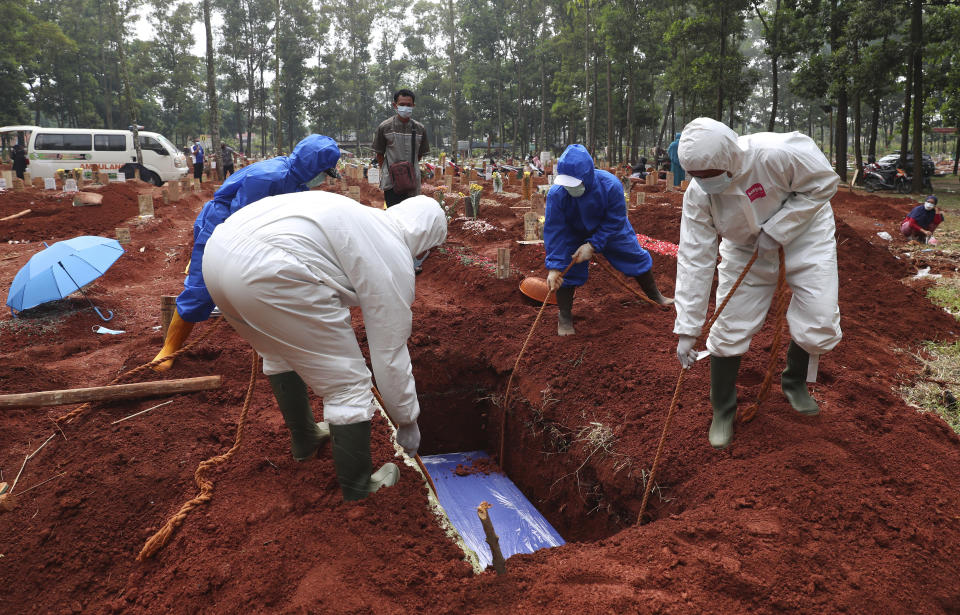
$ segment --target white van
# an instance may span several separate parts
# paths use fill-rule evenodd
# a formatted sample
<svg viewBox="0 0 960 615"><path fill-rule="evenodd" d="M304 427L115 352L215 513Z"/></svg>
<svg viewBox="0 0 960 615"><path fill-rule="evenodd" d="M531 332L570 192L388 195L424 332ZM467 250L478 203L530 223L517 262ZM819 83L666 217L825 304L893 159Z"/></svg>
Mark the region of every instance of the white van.
<svg viewBox="0 0 960 615"><path fill-rule="evenodd" d="M54 177L58 170L82 168L89 172L95 164L103 172L124 174L127 179L133 177L137 159L131 130L46 128L34 126L0 126L0 133L25 133L29 163L27 170L33 177ZM188 173L188 167L184 154L180 152L162 134L146 131L138 131L142 155L141 179L159 185L167 181L179 180ZM8 137L8 142L16 142L16 136Z"/></svg>

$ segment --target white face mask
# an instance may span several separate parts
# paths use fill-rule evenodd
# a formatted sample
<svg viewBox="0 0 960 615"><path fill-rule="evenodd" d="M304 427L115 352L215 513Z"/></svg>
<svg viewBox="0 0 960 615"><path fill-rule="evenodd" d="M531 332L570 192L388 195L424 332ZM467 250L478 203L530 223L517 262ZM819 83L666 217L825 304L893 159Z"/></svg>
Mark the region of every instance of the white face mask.
<svg viewBox="0 0 960 615"><path fill-rule="evenodd" d="M732 177L725 172L713 177L707 178L696 177L698 184L703 191L709 194L719 194L726 190L732 181Z"/></svg>
<svg viewBox="0 0 960 615"><path fill-rule="evenodd" d="M413 111L413 107L409 106L396 106L397 113L400 117L405 118L410 118Z"/></svg>
<svg viewBox="0 0 960 615"><path fill-rule="evenodd" d="M564 186L565 189L572 197L577 198L581 197L585 192L585 187L583 183L582 183L577 186Z"/></svg>
<svg viewBox="0 0 960 615"><path fill-rule="evenodd" d="M935 206L934 203L930 202L924 202L924 206L925 210L933 210Z"/></svg>

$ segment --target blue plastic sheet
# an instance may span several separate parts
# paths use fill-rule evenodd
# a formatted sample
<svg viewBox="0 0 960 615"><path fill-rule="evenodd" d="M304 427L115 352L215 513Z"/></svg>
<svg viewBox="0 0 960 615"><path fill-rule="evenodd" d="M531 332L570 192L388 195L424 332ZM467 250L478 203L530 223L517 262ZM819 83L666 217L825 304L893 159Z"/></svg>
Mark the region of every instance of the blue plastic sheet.
<svg viewBox="0 0 960 615"><path fill-rule="evenodd" d="M489 514L498 537L504 559L518 553L531 553L539 549L563 545L565 541L506 475L498 473L484 474L480 472L459 476L454 471L459 464L469 467L477 460L489 457L486 452L470 452L428 456L422 457L423 464L433 481L440 504L468 547L475 552L484 568L492 564L492 554L486 542L482 526L477 515L477 506L485 500L492 505Z"/></svg>

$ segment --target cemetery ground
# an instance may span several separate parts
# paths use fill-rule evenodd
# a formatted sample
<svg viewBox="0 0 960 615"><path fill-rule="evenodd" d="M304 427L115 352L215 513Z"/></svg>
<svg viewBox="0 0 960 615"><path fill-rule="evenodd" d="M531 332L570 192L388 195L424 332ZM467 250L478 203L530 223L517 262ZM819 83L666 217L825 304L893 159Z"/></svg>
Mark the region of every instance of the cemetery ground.
<svg viewBox="0 0 960 615"><path fill-rule="evenodd" d="M507 574L475 573L427 505L428 487L410 466L402 465L400 483L356 504L342 502L328 449L304 464L292 461L285 427L265 377L258 374L242 446L230 461L213 472L213 499L190 514L165 548L146 562L135 559L146 540L197 491L193 477L197 464L232 447L250 372L251 348L225 325L178 360L173 370L137 379L170 379L221 374L221 388L179 396L98 403L68 424L52 421L72 408L0 409L0 480L11 483L27 456L54 437L22 467L15 509L0 513L0 607L7 613L546 613L780 613L954 613L960 611L956 564L960 555L960 443L945 395L960 379L937 367L938 349L956 348L960 324L938 304L958 266L960 228L950 210L940 249L904 243L897 230L912 200L840 190L835 199L843 342L822 359L814 394L824 411L813 419L793 413L776 384L753 422L737 425L734 443L724 452L711 449L705 436L710 419L708 365L702 360L688 374L660 461L647 518L637 524L641 499L680 369L674 355L673 312L657 310L623 290L597 265L574 303L575 337L556 337L556 307L548 307L513 381L512 401L501 431L506 381L540 307L516 290L524 275L544 276L542 244L522 244L525 211L516 179L495 196L485 181L478 220L462 216L466 184L442 190L452 214L448 242L431 255L418 279L410 348L422 411L422 455L476 449L496 454L503 434L506 454L498 463L567 541L567 545L507 559ZM159 296L178 294L189 257L193 220L213 186L164 205L159 189L139 182L104 186L102 206L72 207L70 198L36 190L0 193L0 218L30 208L32 213L0 224L0 278L9 282L41 244L84 234L114 236L117 226L131 229L125 255L85 290L93 301L116 316L103 324L79 295L38 307L22 317L0 316L0 394L103 385L153 357L161 345ZM628 213L637 232L665 242L678 242L681 197L661 186L635 187L646 199ZM744 358L738 392L741 405L757 398L774 333L768 321ZM395 457L388 427L378 415L372 443L374 467ZM655 277L664 294L672 295L677 261L668 254L653 253ZM380 192L359 179L349 179L361 202L380 207ZM139 193L155 195L155 218L137 219ZM496 278L497 248L510 248L509 279ZM100 323L125 333L99 336L90 329ZM127 421L115 421L169 400L169 404ZM354 325L365 346L361 314L354 312ZM339 184L321 189L350 192Z"/></svg>

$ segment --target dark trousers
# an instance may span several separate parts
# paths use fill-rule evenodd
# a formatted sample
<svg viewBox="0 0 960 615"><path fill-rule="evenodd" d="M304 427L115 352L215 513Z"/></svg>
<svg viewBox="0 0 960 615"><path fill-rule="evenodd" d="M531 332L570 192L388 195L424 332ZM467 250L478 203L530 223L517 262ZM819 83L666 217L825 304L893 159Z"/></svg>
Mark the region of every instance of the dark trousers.
<svg viewBox="0 0 960 615"><path fill-rule="evenodd" d="M194 163L194 179L202 179L203 167L204 167L203 163Z"/></svg>
<svg viewBox="0 0 960 615"><path fill-rule="evenodd" d="M228 165L230 166L225 166L223 170L224 174L224 179L226 179L231 174L235 172L235 170L234 165Z"/></svg>
<svg viewBox="0 0 960 615"><path fill-rule="evenodd" d="M399 203L408 198L415 195L402 194L395 192L392 188L384 191L384 198L386 205L388 208Z"/></svg>

